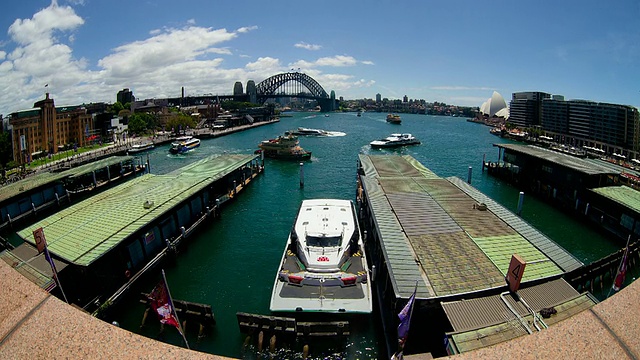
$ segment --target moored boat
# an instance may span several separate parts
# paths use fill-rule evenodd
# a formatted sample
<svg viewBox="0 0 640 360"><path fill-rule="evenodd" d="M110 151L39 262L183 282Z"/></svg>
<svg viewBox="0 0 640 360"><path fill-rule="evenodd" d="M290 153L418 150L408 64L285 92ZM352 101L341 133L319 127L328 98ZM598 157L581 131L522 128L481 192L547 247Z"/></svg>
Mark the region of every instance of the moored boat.
<svg viewBox="0 0 640 360"><path fill-rule="evenodd" d="M390 114L387 115L386 120L387 122L395 124L400 124L401 122L401 118L399 115L390 113Z"/></svg>
<svg viewBox="0 0 640 360"><path fill-rule="evenodd" d="M300 147L298 137L292 134L280 135L276 138L262 141L258 146L260 149L255 152L258 153L263 152L265 157L289 160L307 160L311 158L311 152L307 151Z"/></svg>
<svg viewBox="0 0 640 360"><path fill-rule="evenodd" d="M270 305L271 312L299 312L368 314L372 312L372 299L368 265L353 203L349 200L331 199L303 200L287 241L273 287Z"/></svg>
<svg viewBox="0 0 640 360"><path fill-rule="evenodd" d="M176 139L171 145L170 150L169 148L170 153L175 154L180 154L185 153L200 146L200 140L194 137L190 136L183 136Z"/></svg>
<svg viewBox="0 0 640 360"><path fill-rule="evenodd" d="M398 147L408 145L416 145L422 143L411 134L407 133L399 134L400 133L395 133L383 139L371 141L370 146L373 148L383 148Z"/></svg>
<svg viewBox="0 0 640 360"><path fill-rule="evenodd" d="M130 154L137 153L152 149L154 148L154 144L151 142L144 142L146 143L134 144L127 152Z"/></svg>

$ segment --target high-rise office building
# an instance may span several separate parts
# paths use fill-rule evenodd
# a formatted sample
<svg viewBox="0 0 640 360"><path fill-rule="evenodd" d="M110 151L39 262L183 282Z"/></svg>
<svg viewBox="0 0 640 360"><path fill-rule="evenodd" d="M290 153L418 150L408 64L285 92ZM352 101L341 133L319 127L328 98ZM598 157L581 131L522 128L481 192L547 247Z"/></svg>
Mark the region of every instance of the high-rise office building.
<svg viewBox="0 0 640 360"><path fill-rule="evenodd" d="M539 125L541 124L542 102L545 99L551 99L551 94L540 92L518 92L512 94L512 98L509 109L509 118L508 122L520 128L527 128Z"/></svg>
<svg viewBox="0 0 640 360"><path fill-rule="evenodd" d="M135 101L135 97L130 89L126 88L123 88L125 89L119 91L117 94L117 101L124 105L128 103L133 104Z"/></svg>

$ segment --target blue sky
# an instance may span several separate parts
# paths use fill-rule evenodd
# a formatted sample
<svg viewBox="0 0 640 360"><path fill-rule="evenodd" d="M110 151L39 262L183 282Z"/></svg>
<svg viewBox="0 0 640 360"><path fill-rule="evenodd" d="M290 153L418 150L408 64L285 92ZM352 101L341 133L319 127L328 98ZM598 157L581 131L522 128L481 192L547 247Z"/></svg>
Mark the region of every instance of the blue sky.
<svg viewBox="0 0 640 360"><path fill-rule="evenodd" d="M563 95L568 99L580 99L640 106L640 4L637 0L605 1L485 1L463 0L437 1L295 1L115 0L22 0L4 6L0 18L0 28L4 30L0 40L0 114L29 108L48 91L59 106L93 102L114 102L118 89L131 88L138 99L178 96L183 85L187 94L230 94L236 81L254 80L256 84L272 75L298 68L318 81L323 88L347 99L374 98L377 93L389 99L410 98L466 106L479 106L497 90L509 102L512 92L539 91Z"/></svg>

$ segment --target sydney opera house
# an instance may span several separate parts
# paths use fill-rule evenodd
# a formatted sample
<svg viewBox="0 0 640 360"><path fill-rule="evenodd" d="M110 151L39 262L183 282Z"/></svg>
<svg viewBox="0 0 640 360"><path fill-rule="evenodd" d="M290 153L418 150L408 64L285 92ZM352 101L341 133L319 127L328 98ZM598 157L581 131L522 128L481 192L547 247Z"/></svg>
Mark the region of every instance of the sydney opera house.
<svg viewBox="0 0 640 360"><path fill-rule="evenodd" d="M493 117L501 118L505 120L509 118L509 110L507 106L506 102L502 96L496 91L494 91L491 97L485 102L484 102L480 108L480 113L486 118L495 118Z"/></svg>

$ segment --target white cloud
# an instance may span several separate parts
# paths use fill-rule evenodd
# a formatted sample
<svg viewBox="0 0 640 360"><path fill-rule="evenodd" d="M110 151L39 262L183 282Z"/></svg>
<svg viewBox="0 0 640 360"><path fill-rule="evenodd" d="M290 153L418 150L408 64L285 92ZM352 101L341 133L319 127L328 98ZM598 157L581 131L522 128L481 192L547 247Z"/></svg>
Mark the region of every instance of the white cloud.
<svg viewBox="0 0 640 360"><path fill-rule="evenodd" d="M366 61L361 61L362 64L367 65L374 65L374 62L372 61L364 60Z"/></svg>
<svg viewBox="0 0 640 360"><path fill-rule="evenodd" d="M187 19L187 24L191 25L195 25L196 23L195 19L189 19L188 21Z"/></svg>
<svg viewBox="0 0 640 360"><path fill-rule="evenodd" d="M72 30L84 24L84 20L77 15L71 7L67 6L62 7L57 5L57 2L54 0L49 7L41 10L30 19L16 19L9 28L8 32L12 39L14 41L21 45L32 44L42 41L50 41L55 30L63 31Z"/></svg>
<svg viewBox="0 0 640 360"><path fill-rule="evenodd" d="M304 42L300 42L295 44L294 47L309 50L316 51L314 50L319 50L323 47L320 45L312 44L308 44Z"/></svg>
<svg viewBox="0 0 640 360"><path fill-rule="evenodd" d="M353 66L357 64L357 60L351 56L337 55L333 57L324 57L320 58L315 61L311 62L303 60L298 61L290 64L290 67L296 68L307 69L325 66L328 67L340 67Z"/></svg>
<svg viewBox="0 0 640 360"><path fill-rule="evenodd" d="M40 10L29 19L16 19L8 29L10 40L17 45L9 53L3 52L2 58L7 60L0 65L0 89L3 89L4 96L0 100L0 110L10 109L30 108L35 100L42 96L44 83L64 85L78 83L90 79L92 75L85 70L86 64L85 59L73 59L72 50L68 45L59 43L55 36L62 32L74 31L83 24L84 20L77 15L70 6L59 6L55 0L48 7ZM74 39L72 34L69 39Z"/></svg>
<svg viewBox="0 0 640 360"><path fill-rule="evenodd" d="M169 29L145 40L137 41L117 47L113 53L99 60L98 65L104 69L106 77L124 79L138 76L142 73L152 72L159 68L192 61L201 56L212 53L221 54L230 54L229 49L213 47L216 45L235 38L236 34L230 33L223 29L219 30L214 30L210 28L194 27L188 27L183 29Z"/></svg>
<svg viewBox="0 0 640 360"><path fill-rule="evenodd" d="M230 94L235 81L253 80L257 83L269 77L292 68L299 68L317 81L328 91L372 86L372 80L356 79L349 75L324 73L318 68L353 66L359 63L354 57L342 55L318 58L314 61L299 60L288 65L278 58L266 56L246 55L246 49L235 50L229 43L243 34L259 28L255 26L241 27L234 31L190 25L180 28L159 27L149 31L145 38L124 44L110 50L95 62L90 64L86 59L74 56L73 49L74 39L86 22L68 5L61 6L54 0L48 7L38 11L30 18L15 20L8 30L10 40L0 45L0 89L4 90L0 101L0 113L10 113L17 110L31 108L35 101L42 99L45 91L50 92L58 105L70 105L102 101L111 102L115 100L115 94L124 87L131 88L139 99L179 96L181 87L185 86L185 93L194 95L207 93ZM227 62L240 61L232 66L223 67ZM236 55L236 51L245 53Z"/></svg>
<svg viewBox="0 0 640 360"><path fill-rule="evenodd" d="M274 58L270 57L260 57L254 62L249 63L244 67L248 71L257 74L272 74L277 73L283 71L283 68L281 64L279 59Z"/></svg>
<svg viewBox="0 0 640 360"><path fill-rule="evenodd" d="M246 33L250 31L252 31L258 29L258 26L251 26L249 27L242 27L236 30L237 33Z"/></svg>

